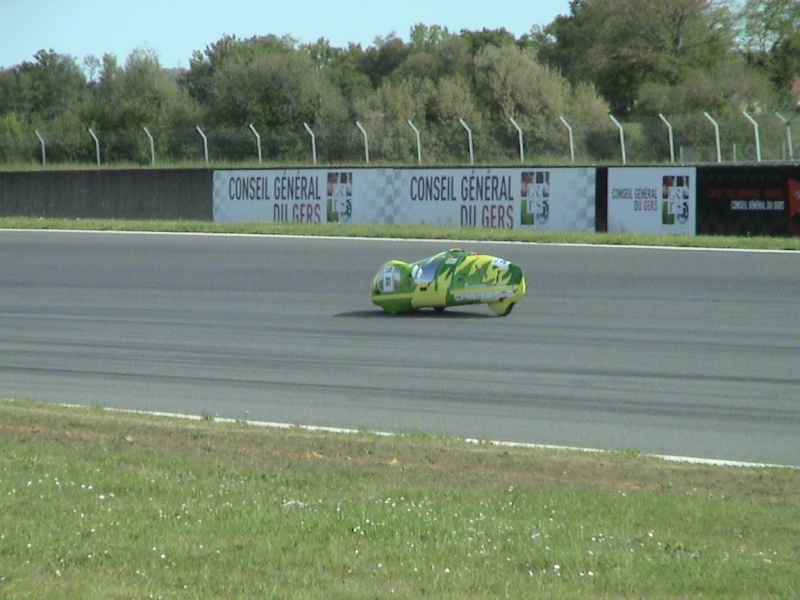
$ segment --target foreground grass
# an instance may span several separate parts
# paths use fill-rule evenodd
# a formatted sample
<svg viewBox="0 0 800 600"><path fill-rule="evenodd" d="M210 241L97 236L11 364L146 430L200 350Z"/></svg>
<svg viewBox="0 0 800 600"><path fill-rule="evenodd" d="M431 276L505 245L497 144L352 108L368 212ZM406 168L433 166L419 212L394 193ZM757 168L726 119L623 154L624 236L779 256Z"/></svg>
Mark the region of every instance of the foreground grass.
<svg viewBox="0 0 800 600"><path fill-rule="evenodd" d="M800 470L720 467L672 463L627 452L597 454L468 444L453 438L320 433L299 429L269 429L241 423L175 419L0 400L0 596L7 598L435 598L576 598L793 597L800 588Z"/></svg>
<svg viewBox="0 0 800 600"><path fill-rule="evenodd" d="M699 236L663 236L640 234L622 234L538 231L451 227L427 225L363 225L338 223L311 225L306 224L257 222L245 223L217 223L202 221L150 221L79 219L46 219L22 217L0 217L0 228L23 229L56 229L122 231L179 232L340 236L429 239L446 239L480 241L500 241L552 243L631 245L779 250L800 251L800 238Z"/></svg>

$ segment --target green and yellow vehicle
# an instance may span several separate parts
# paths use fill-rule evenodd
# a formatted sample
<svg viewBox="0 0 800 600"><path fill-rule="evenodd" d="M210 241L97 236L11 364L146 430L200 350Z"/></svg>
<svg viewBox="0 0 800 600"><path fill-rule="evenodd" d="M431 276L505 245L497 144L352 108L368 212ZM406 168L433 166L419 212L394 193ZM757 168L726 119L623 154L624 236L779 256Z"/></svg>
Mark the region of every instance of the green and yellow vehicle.
<svg viewBox="0 0 800 600"><path fill-rule="evenodd" d="M521 267L499 257L454 248L412 263L395 260L388 261L379 269L372 282L372 301L389 313L403 313L425 308L441 311L448 307L484 303L498 316L507 316L526 291L526 282Z"/></svg>

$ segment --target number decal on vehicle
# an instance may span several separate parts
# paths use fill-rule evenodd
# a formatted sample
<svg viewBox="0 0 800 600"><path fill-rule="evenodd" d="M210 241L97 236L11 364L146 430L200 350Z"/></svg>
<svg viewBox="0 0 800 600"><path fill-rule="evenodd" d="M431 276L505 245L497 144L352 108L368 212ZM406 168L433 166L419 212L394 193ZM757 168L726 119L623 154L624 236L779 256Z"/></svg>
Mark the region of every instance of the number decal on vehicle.
<svg viewBox="0 0 800 600"><path fill-rule="evenodd" d="M395 284L394 275L395 269L392 265L391 267L385 267L383 271L382 283L383 293L390 293L395 291Z"/></svg>
<svg viewBox="0 0 800 600"><path fill-rule="evenodd" d="M493 266L498 269L503 270L508 270L509 268L510 262L506 260L498 258L495 258L492 263Z"/></svg>

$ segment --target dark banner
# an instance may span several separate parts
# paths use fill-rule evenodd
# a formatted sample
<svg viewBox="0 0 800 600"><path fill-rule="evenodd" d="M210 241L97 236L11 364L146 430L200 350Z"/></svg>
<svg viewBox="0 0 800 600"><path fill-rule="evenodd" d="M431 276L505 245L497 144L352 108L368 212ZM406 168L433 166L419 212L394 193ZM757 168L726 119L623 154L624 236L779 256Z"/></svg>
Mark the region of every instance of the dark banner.
<svg viewBox="0 0 800 600"><path fill-rule="evenodd" d="M710 166L697 168L697 235L758 236L800 236L800 165L753 165L737 166Z"/></svg>

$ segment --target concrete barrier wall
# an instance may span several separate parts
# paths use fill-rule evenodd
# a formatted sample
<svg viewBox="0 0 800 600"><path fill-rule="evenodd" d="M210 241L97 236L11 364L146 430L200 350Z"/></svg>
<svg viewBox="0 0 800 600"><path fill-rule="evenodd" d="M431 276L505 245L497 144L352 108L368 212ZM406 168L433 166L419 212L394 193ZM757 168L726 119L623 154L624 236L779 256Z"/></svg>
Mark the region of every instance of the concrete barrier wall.
<svg viewBox="0 0 800 600"><path fill-rule="evenodd" d="M166 220L212 220L212 169L99 169L94 170L18 171L0 171L0 216L16 216L54 218L143 219Z"/></svg>

